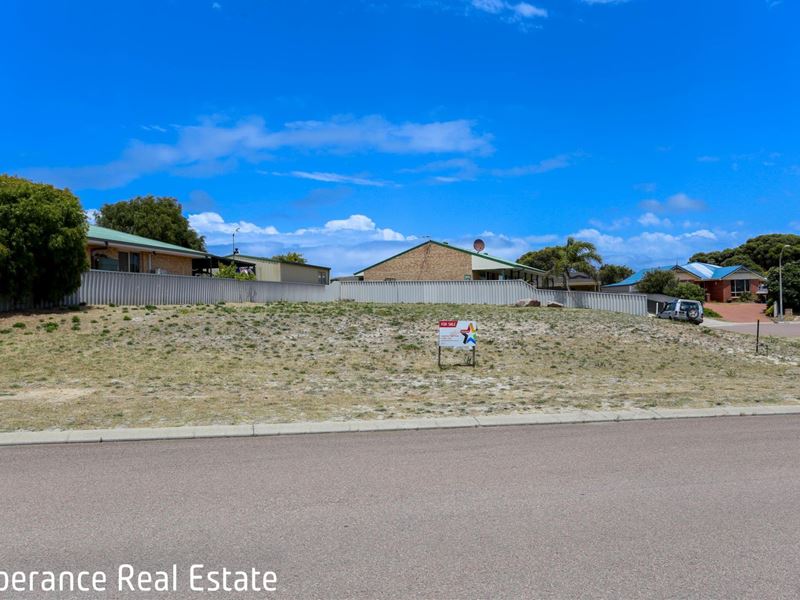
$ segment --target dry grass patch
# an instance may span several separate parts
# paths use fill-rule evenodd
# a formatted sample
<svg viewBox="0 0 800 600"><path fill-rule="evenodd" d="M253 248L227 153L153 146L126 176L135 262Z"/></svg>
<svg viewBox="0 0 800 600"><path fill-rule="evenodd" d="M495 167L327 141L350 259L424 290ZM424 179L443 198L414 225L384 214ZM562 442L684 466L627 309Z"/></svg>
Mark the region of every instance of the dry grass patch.
<svg viewBox="0 0 800 600"><path fill-rule="evenodd" d="M348 303L325 304L275 303L264 305L232 305L156 307L100 307L79 311L0 317L0 430L140 426L451 415L579 408L617 408L637 406L701 406L761 402L800 403L800 340L769 339L770 355L754 357L754 340L750 336L710 330L679 323L584 310L522 309L507 307L430 305L375 305ZM436 327L441 318L474 318L480 322L478 368L436 368ZM450 350L444 357L454 363L460 355Z"/></svg>

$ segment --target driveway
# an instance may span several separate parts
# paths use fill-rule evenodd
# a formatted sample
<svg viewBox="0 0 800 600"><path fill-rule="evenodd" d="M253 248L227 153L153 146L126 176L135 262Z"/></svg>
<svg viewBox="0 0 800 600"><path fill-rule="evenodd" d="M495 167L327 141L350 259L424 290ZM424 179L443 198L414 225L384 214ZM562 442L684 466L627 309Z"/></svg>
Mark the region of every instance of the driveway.
<svg viewBox="0 0 800 600"><path fill-rule="evenodd" d="M239 598L576 598L796 598L800 589L800 460L800 417L783 416L433 431L318 435L262 438L1 448L0 561L3 570L98 569L115 575L118 564L129 563L137 569L178 570L177 592L150 594L115 592L108 597L187 598L189 564L202 563L208 568L275 570L278 593L230 595ZM25 594L19 597L88 598L94 595Z"/></svg>
<svg viewBox="0 0 800 600"><path fill-rule="evenodd" d="M758 319L763 321L769 318L764 315L766 304L752 303L728 303L708 302L703 305L713 310L720 314L723 319L730 322L743 323L755 323Z"/></svg>

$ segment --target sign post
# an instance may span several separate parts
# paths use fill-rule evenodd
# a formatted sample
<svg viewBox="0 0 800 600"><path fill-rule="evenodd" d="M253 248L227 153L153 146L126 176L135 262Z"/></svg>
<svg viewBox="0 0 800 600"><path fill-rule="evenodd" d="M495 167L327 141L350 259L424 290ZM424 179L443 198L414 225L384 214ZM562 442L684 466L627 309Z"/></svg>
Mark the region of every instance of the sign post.
<svg viewBox="0 0 800 600"><path fill-rule="evenodd" d="M441 354L442 348L451 348L467 350L471 352L467 359L469 364L474 368L476 364L476 358L477 336L478 329L476 321L462 320L439 320L438 339L438 366L442 368L441 359Z"/></svg>

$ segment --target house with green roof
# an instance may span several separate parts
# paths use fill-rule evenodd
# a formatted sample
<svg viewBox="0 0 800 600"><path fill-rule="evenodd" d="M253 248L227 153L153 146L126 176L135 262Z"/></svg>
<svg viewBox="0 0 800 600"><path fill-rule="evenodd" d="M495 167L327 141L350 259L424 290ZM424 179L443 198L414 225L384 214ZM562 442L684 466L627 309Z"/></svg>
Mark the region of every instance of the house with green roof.
<svg viewBox="0 0 800 600"><path fill-rule="evenodd" d="M232 261L212 255L204 251L200 251L90 224L88 232L87 252L91 269L141 273L168 274L179 275L210 274L212 269L218 267L220 263L226 264Z"/></svg>
<svg viewBox="0 0 800 600"><path fill-rule="evenodd" d="M463 249L444 242L429 240L409 249L389 257L356 273L355 276L366 281L445 281L482 280L523 280L538 286L540 281L545 275L544 271L525 265L479 252Z"/></svg>

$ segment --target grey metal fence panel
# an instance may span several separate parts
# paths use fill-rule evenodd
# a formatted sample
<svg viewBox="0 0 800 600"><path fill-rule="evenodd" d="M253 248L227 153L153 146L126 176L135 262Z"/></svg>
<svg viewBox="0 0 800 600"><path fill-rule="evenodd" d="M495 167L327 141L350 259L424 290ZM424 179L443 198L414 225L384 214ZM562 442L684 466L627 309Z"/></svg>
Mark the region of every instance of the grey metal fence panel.
<svg viewBox="0 0 800 600"><path fill-rule="evenodd" d="M639 315L647 315L646 296L639 294L611 294L599 292L573 292L538 289L523 281L510 280L506 281L402 281L367 282L346 281L341 283L341 299L362 302L391 303L439 303L508 305L524 298L532 298L544 303L557 302L569 308L586 308Z"/></svg>
<svg viewBox="0 0 800 600"><path fill-rule="evenodd" d="M144 274L104 271L89 271L83 274L81 288L73 295L71 303L132 305L209 304L220 302L240 303L244 302L299 301L321 302L338 299L338 285L330 286L311 284L247 281L216 278Z"/></svg>
<svg viewBox="0 0 800 600"><path fill-rule="evenodd" d="M62 305L77 304L159 305L228 302L232 303L281 301L324 302L340 300L353 300L357 302L471 304L510 305L523 298L534 298L545 304L555 301L569 308L586 308L640 315L647 315L647 297L641 294L617 294L593 292L572 292L538 289L523 281L406 281L366 282L356 281L334 282L328 285L248 281L214 278L129 273L108 271L88 271L82 275L82 283L78 292L63 300ZM12 310L16 308L47 308L15 305L0 299L0 310Z"/></svg>

